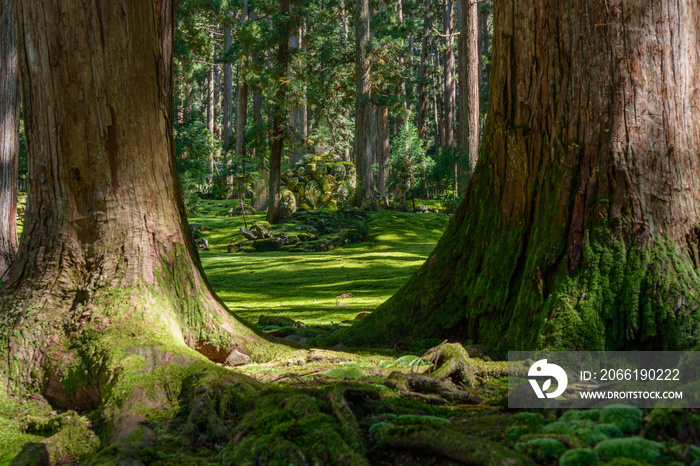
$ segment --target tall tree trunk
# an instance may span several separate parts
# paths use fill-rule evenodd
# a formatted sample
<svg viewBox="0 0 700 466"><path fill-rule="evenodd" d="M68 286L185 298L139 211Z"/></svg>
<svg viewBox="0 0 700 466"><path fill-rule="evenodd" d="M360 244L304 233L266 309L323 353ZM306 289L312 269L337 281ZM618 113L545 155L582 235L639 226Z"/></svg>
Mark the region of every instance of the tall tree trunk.
<svg viewBox="0 0 700 466"><path fill-rule="evenodd" d="M480 80L480 89L486 88L488 85L490 70L490 64L484 59L489 57L489 51L491 46L488 22L491 10L491 0L489 0L479 4L478 23L479 33L479 58ZM488 95L484 96L482 94L480 102L481 107L486 108Z"/></svg>
<svg viewBox="0 0 700 466"><path fill-rule="evenodd" d="M284 145L284 133L287 122L287 113L286 102L287 88L284 84L279 84L273 104L272 126L272 137L270 161L269 205L266 218L269 223L279 223L281 216L280 201L281 169L282 154ZM290 6L290 0L279 0L279 5L282 18L279 28L280 34L276 64L276 82L281 83L288 73L289 51L289 38L290 28L288 23Z"/></svg>
<svg viewBox="0 0 700 466"><path fill-rule="evenodd" d="M389 141L389 130L388 125L389 121L388 112L388 107L380 105L376 107L377 130L378 135L377 160L378 167L377 186L381 198L388 205L387 181L389 169L390 146Z"/></svg>
<svg viewBox="0 0 700 466"><path fill-rule="evenodd" d="M219 302L204 276L186 219L177 177L172 129L172 43L175 12L173 0L102 2L100 7L86 7L82 1L48 0L41 2L15 2L23 97L26 119L30 182L24 236L0 297L0 353L9 356L0 360L0 369L14 389L44 389L45 396L64 403L80 399L81 389L94 410L102 394L91 383L90 371L107 370L115 379L131 369L122 360L131 348L151 348L153 353L169 351L196 356L185 344L222 363L234 348L258 338L240 323ZM82 368L69 392L63 389L62 378L72 366ZM74 52L67 55L62 44L73 44Z"/></svg>
<svg viewBox="0 0 700 466"><path fill-rule="evenodd" d="M215 67L213 64L209 66L208 73L206 80L207 104L207 129L212 139L215 139L215 100L216 102L215 93ZM210 151L209 157L210 173L212 177L210 180L213 180L213 176L216 170L214 152Z"/></svg>
<svg viewBox="0 0 700 466"><path fill-rule="evenodd" d="M464 43L465 57L463 62L465 70L465 82L462 88L464 92L461 97L464 119L459 123L462 125L461 130L465 135L466 146L463 147L468 155L470 171L473 173L478 158L479 150L479 54L478 27L478 3L473 0L462 0L463 4L463 13L462 36Z"/></svg>
<svg viewBox="0 0 700 466"><path fill-rule="evenodd" d="M305 86L300 95L295 96L295 100L299 102L290 108L290 122L295 134L295 147L289 152L289 162L294 164L301 160L304 154L304 148L308 135L308 130L306 96ZM293 33L290 38L290 47L295 50L303 50L304 23L303 20L300 24L296 25ZM302 64L296 58L292 63L292 69L300 68ZM290 79L299 79L296 75Z"/></svg>
<svg viewBox="0 0 700 466"><path fill-rule="evenodd" d="M445 35L444 72L443 85L444 83L444 131L445 135L444 144L445 147L452 147L456 145L455 136L456 106L455 67L454 41L453 28L453 5L452 0L444 0L444 26L443 30Z"/></svg>
<svg viewBox="0 0 700 466"><path fill-rule="evenodd" d="M376 157L376 119L371 101L371 64L368 49L370 36L369 23L369 0L356 0L355 9L356 41L356 106L355 143L356 147L355 160L357 175L357 195L356 202L360 205L365 205L374 201L374 187L372 165Z"/></svg>
<svg viewBox="0 0 700 466"><path fill-rule="evenodd" d="M245 57L243 65L243 69L239 72L237 108L236 127L236 153L240 159L242 170L245 173L246 140L245 139L246 135L248 108L248 86L246 73L246 69L248 62L247 51L244 51ZM244 0L240 26L244 28L249 16L248 0ZM237 190L245 190L245 186L236 186ZM237 197L241 196L240 192L235 195Z"/></svg>
<svg viewBox="0 0 700 466"><path fill-rule="evenodd" d="M223 113L222 117L223 129L222 137L223 149L223 165L225 171L230 171L230 148L232 143L233 129L233 78L232 65L228 59L223 65L223 100L222 107ZM229 25L224 28L224 52L228 55L233 44L232 37L232 32ZM231 195L231 187L233 183L233 175L227 174L224 179L224 186L227 197Z"/></svg>
<svg viewBox="0 0 700 466"><path fill-rule="evenodd" d="M515 349L681 349L697 346L700 336L699 256L700 184L692 181L700 169L700 90L700 4L696 2L652 2L641 4L612 0L592 6L588 0L561 3L544 0L514 0L495 2L493 60L488 124L482 154L461 206L428 261L394 297L341 338L347 343L389 341L400 336L465 338L502 352Z"/></svg>
<svg viewBox="0 0 700 466"><path fill-rule="evenodd" d="M4 278L5 274L12 262L17 251L17 238L16 221L19 138L19 88L18 55L15 37L14 23L13 0L0 0L0 61L3 65L3 70L0 74L0 283Z"/></svg>
<svg viewBox="0 0 700 466"><path fill-rule="evenodd" d="M420 138L424 145L426 144L426 136L425 123L427 107L427 79L426 75L428 51L428 44L430 28L430 0L425 0L425 6L421 50L421 59L418 72L419 92L418 115L418 133Z"/></svg>

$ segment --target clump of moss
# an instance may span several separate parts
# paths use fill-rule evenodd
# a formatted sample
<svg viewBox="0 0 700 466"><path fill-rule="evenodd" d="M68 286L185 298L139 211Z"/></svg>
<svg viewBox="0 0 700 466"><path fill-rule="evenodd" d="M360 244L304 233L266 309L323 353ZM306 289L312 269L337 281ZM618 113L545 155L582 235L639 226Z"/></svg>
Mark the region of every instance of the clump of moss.
<svg viewBox="0 0 700 466"><path fill-rule="evenodd" d="M663 445L659 443L638 437L628 437L630 438L613 439L605 440L596 445L595 450L602 457L608 459L612 459L620 457L647 463L654 463L660 456L662 451Z"/></svg>
<svg viewBox="0 0 700 466"><path fill-rule="evenodd" d="M599 456L592 448L576 448L564 452L559 459L559 466L591 466L599 464Z"/></svg>
<svg viewBox="0 0 700 466"><path fill-rule="evenodd" d="M537 438L523 442L515 444L515 449L527 455L538 463L544 463L553 461L560 457L567 448L563 443L557 440L549 438Z"/></svg>
<svg viewBox="0 0 700 466"><path fill-rule="evenodd" d="M540 413L524 412L514 414L513 418L515 422L506 429L506 438L513 440L518 440L523 435L539 432L545 422L544 418Z"/></svg>
<svg viewBox="0 0 700 466"><path fill-rule="evenodd" d="M600 418L601 422L617 425L622 431L629 433L637 432L639 430L643 417L643 413L641 409L626 405L610 405L600 409Z"/></svg>

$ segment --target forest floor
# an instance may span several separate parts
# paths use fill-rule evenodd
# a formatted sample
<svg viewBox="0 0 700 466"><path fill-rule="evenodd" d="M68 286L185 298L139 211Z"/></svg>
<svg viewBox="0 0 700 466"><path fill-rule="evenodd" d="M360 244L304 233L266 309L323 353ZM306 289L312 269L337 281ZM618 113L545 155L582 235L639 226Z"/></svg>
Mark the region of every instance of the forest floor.
<svg viewBox="0 0 700 466"><path fill-rule="evenodd" d="M145 417L133 434L114 443L115 434L109 430L109 407L85 413L55 409L40 395L6 394L0 389L0 464L296 464L375 464L379 465L524 464L579 466L599 464L622 466L658 464L697 465L700 458L700 413L687 410L642 410L622 405L586 410L507 410L506 362L492 361L480 347L428 340L411 342L399 348L313 348L327 333L352 324L365 312L370 312L399 289L428 256L447 225L448 215L435 213L416 214L387 211L369 214L370 241L348 245L326 252L283 252L227 253L229 242L239 239L244 218L225 216L233 202L201 200L199 213L189 221L207 227L200 235L208 240L210 250L199 252L206 272L216 292L237 315L288 348L272 362L225 368L200 360L183 367L176 363L137 376L132 383L139 397L156 396L129 406L128 411ZM265 220L262 214L247 217L248 224ZM295 232L295 223L284 227Z"/></svg>

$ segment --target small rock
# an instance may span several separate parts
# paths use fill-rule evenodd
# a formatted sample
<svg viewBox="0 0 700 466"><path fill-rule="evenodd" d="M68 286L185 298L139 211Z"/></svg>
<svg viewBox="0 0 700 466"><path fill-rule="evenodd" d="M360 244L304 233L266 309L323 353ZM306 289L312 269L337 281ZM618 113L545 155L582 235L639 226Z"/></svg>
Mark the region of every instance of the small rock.
<svg viewBox="0 0 700 466"><path fill-rule="evenodd" d="M226 360L226 364L230 366L238 366L247 364L251 357L247 355L234 349L229 355Z"/></svg>
<svg viewBox="0 0 700 466"><path fill-rule="evenodd" d="M361 320L370 315L370 312L366 311L365 311L358 313L355 318L355 320Z"/></svg>
<svg viewBox="0 0 700 466"><path fill-rule="evenodd" d="M298 335L293 334L285 337L283 339L295 341L302 343L307 343L307 338L302 337Z"/></svg>

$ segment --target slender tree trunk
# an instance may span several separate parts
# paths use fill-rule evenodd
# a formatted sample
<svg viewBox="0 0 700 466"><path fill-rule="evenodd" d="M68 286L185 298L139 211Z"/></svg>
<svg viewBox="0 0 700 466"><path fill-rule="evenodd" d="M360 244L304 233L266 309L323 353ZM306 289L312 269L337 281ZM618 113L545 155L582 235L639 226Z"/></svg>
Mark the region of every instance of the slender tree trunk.
<svg viewBox="0 0 700 466"><path fill-rule="evenodd" d="M267 213L267 221L274 224L279 222L281 218L280 200L281 170L281 165L284 142L284 133L287 122L287 113L286 102L287 86L281 83L278 88L273 105L273 123L270 162L269 205ZM283 23L279 26L280 36L276 64L276 80L280 84L288 73L289 51L289 29L288 18L290 6L290 0L278 0Z"/></svg>
<svg viewBox="0 0 700 466"><path fill-rule="evenodd" d="M300 95L295 96L295 100L298 99L298 103L290 108L290 118L291 126L295 134L296 146L289 153L290 163L294 164L302 159L308 135L308 130L306 96L306 90L304 86ZM304 50L303 40L304 34L304 22L302 21L295 29L290 39L290 47L295 50ZM300 68L301 64L298 59L294 59L291 69ZM290 79L299 79L295 75ZM293 55L297 54L293 51Z"/></svg>
<svg viewBox="0 0 700 466"><path fill-rule="evenodd" d="M223 154L223 166L225 171L229 171L231 163L230 148L232 143L233 131L233 78L232 65L228 59L223 65L223 85L222 122L223 130L222 134ZM224 48L225 54L229 52L233 44L231 27L224 27ZM224 179L224 188L227 198L232 195L231 190L233 182L233 174L227 174Z"/></svg>
<svg viewBox="0 0 700 466"><path fill-rule="evenodd" d="M173 1L103 1L100 8L87 7L80 1L15 2L27 132L30 181L25 219L25 235L0 296L0 353L9 356L0 360L0 369L14 389L43 389L46 397L68 405L89 399L93 410L102 397L82 371L110 370L114 380L130 368L122 360L131 348L152 348L156 353L164 343L169 351L192 353L185 345L197 349L210 358L223 363L231 350L257 337L234 318L217 299L204 276L186 219L177 178L172 128L172 44L175 13ZM64 390L63 377L71 367L82 370L69 391ZM76 47L69 55L61 44Z"/></svg>
<svg viewBox="0 0 700 466"><path fill-rule="evenodd" d="M421 55L421 59L418 72L419 90L418 119L418 133L420 138L424 145L426 144L426 136L425 123L427 107L427 79L426 74L428 51L428 45L430 26L430 0L425 0L425 10L422 36Z"/></svg>
<svg viewBox="0 0 700 466"><path fill-rule="evenodd" d="M463 109L464 119L461 123L465 138L466 145L464 148L467 154L469 161L470 172L473 173L478 158L479 150L479 54L478 27L478 3L472 0L463 0L463 15L462 34L464 42L465 58L463 62L465 66L465 82L463 90L461 105Z"/></svg>
<svg viewBox="0 0 700 466"><path fill-rule="evenodd" d="M356 146L355 161L357 173L357 205L365 205L372 202L374 197L374 187L372 165L376 157L376 120L371 100L371 64L368 49L370 36L369 23L369 0L356 0L355 11L356 39L356 107L355 142Z"/></svg>
<svg viewBox="0 0 700 466"><path fill-rule="evenodd" d="M380 196L388 206L387 180L389 169L389 164L390 150L388 125L389 121L387 106L377 106L376 112L378 137L377 158L378 168L377 185Z"/></svg>
<svg viewBox="0 0 700 466"><path fill-rule="evenodd" d="M351 330L353 336L337 335L346 343L389 341L399 336L464 338L497 350L573 349L682 349L697 346L700 335L699 265L700 185L693 180L700 169L700 90L700 4L696 2L652 2L643 4L612 0L595 5L583 0L565 4L540 0L513 0L495 2L493 57L488 125L481 158L456 215L430 258L408 283L390 300Z"/></svg>
<svg viewBox="0 0 700 466"><path fill-rule="evenodd" d="M215 71L215 67L213 64L209 66L208 74L206 79L207 101L207 128L210 135L214 140L215 136ZM214 152L212 151L209 155L210 175L211 173L210 184L211 184L216 170Z"/></svg>
<svg viewBox="0 0 700 466"><path fill-rule="evenodd" d="M13 0L0 0L0 61L4 70L0 74L0 283L4 280L5 274L12 263L17 250L17 238L16 221L19 138L19 88L18 55L14 26Z"/></svg>
<svg viewBox="0 0 700 466"><path fill-rule="evenodd" d="M452 147L456 145L455 134L456 110L456 90L454 78L455 76L455 61L454 46L453 23L453 5L452 0L444 0L444 26L443 30L445 35L444 72L443 85L444 83L444 131L445 135L444 144L445 147Z"/></svg>
<svg viewBox="0 0 700 466"><path fill-rule="evenodd" d="M248 85L245 67L246 69L248 62L247 51L244 51L245 57L243 65L243 69L239 73L237 106L236 129L236 153L240 159L242 172L245 172L246 142L245 138L246 134L248 109ZM244 0L240 26L244 27L249 18L248 0ZM236 186L240 190L245 190L245 186ZM240 191L237 196L241 195Z"/></svg>
<svg viewBox="0 0 700 466"><path fill-rule="evenodd" d="M490 43L490 38L488 22L491 9L491 0L479 4L478 23L479 33L479 58L480 80L480 89L487 88L490 71L490 64L485 61L485 58L489 57ZM486 108L488 96L481 95L480 107Z"/></svg>

